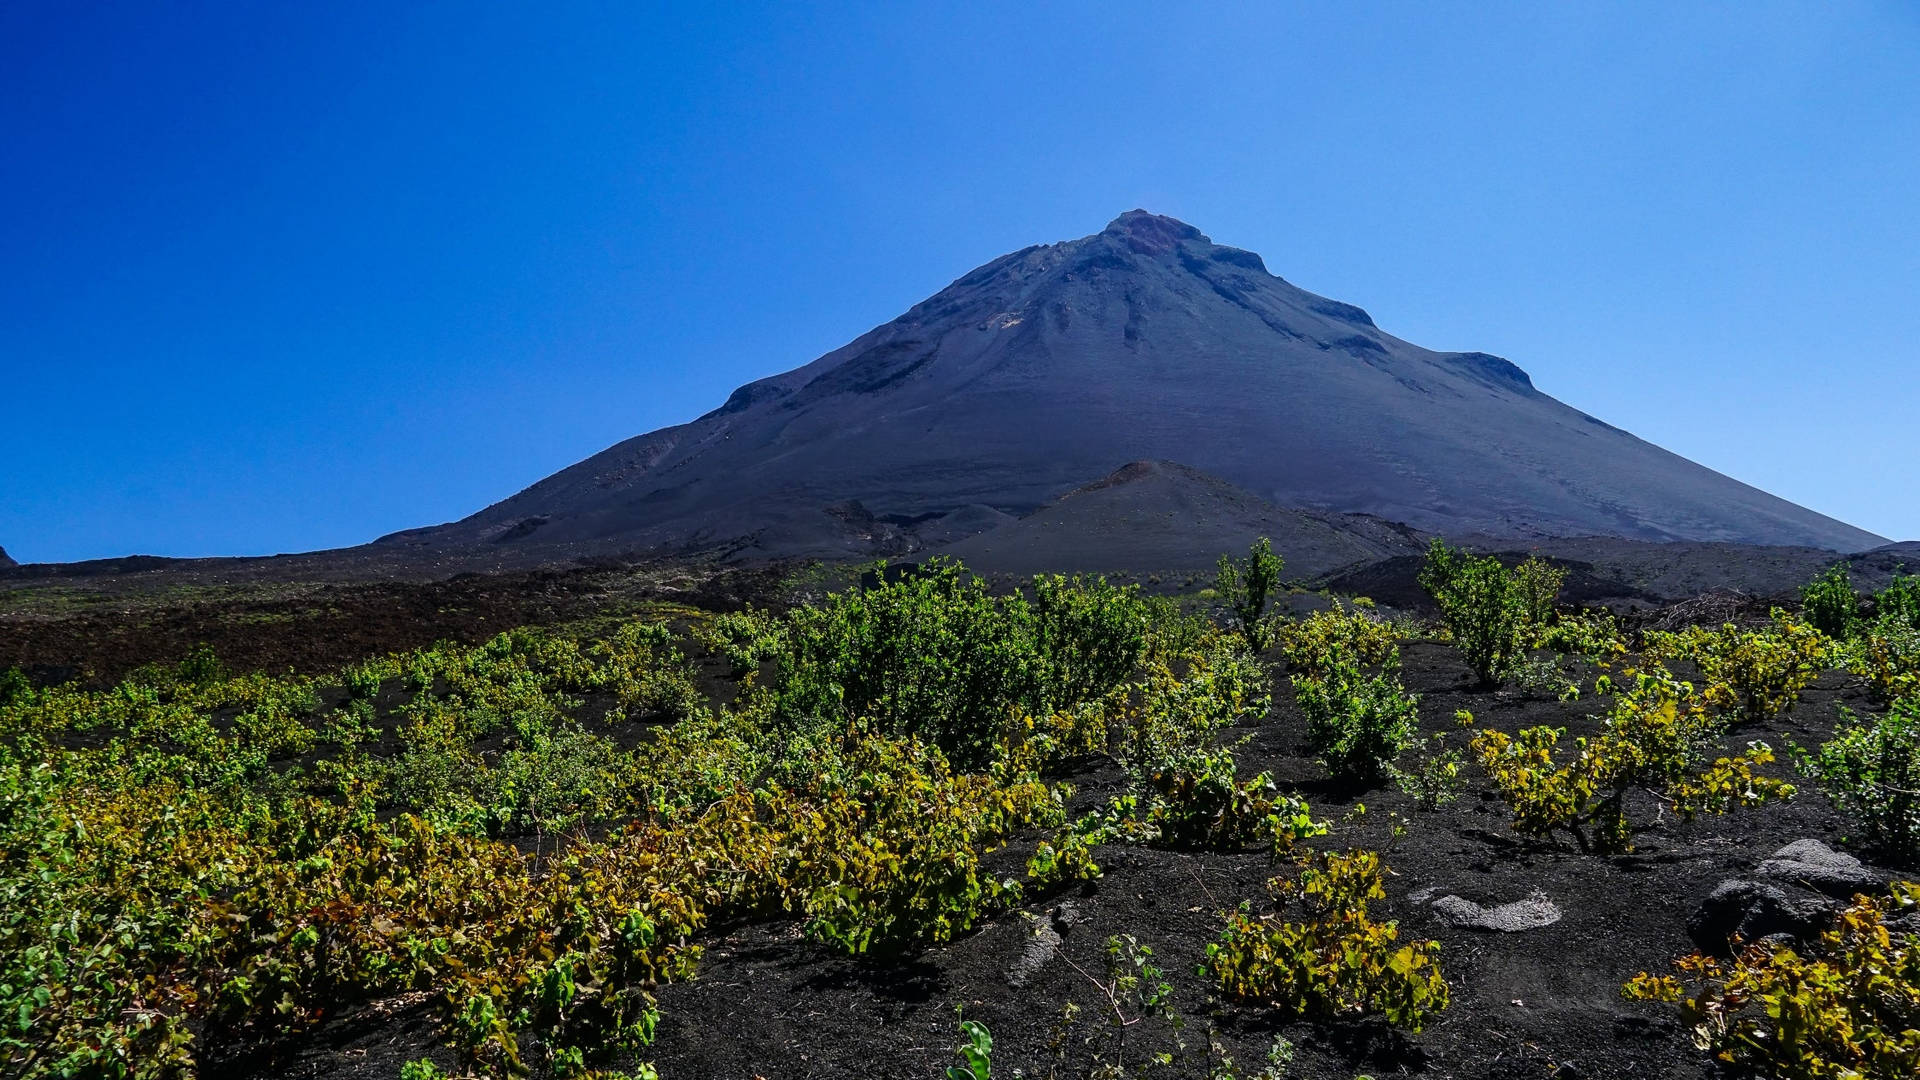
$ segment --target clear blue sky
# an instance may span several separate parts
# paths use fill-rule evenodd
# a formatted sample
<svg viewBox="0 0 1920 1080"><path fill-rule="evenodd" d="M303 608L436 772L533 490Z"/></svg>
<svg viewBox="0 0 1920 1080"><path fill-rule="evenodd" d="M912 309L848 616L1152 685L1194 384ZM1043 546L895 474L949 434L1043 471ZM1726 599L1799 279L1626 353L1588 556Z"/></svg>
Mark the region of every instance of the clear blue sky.
<svg viewBox="0 0 1920 1080"><path fill-rule="evenodd" d="M462 516L617 440L706 412L738 384L812 360L1007 249L1088 234L1134 205L1182 217L1304 287L1367 307L1384 329L1422 345L1505 354L1564 401L1743 480L1894 538L1920 538L1920 7L1909 3L1206 5L863 4L829 17L810 5L94 4L26 0L0 10L0 545L24 562L114 555L263 553L341 545Z"/></svg>

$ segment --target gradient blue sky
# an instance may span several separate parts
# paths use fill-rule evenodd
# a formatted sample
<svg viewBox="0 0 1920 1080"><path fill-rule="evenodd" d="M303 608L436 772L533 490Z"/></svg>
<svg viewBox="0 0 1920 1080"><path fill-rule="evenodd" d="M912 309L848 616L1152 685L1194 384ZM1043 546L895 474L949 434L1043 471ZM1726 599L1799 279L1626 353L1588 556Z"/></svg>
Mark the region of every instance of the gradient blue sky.
<svg viewBox="0 0 1920 1080"><path fill-rule="evenodd" d="M1431 348L1488 350L1511 358L1560 399L1728 474L1890 537L1920 537L1920 7L1909 3L1379 5L869 4L825 16L809 5L104 5L46 1L0 6L0 545L21 560L275 552L335 546L462 516L617 440L705 412L741 382L808 362L1008 249L1087 234L1134 205L1183 218L1305 288L1365 306L1389 332Z"/></svg>

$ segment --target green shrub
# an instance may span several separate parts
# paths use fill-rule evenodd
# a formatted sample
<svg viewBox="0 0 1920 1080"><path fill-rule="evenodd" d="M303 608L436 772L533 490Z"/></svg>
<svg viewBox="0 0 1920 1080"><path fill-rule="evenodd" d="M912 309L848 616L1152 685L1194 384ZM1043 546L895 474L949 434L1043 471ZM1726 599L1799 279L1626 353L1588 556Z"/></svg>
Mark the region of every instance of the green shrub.
<svg viewBox="0 0 1920 1080"><path fill-rule="evenodd" d="M1852 636L1857 626L1859 603L1850 581L1847 562L1836 562L1801 589L1801 595L1804 617L1819 631L1837 640L1844 640Z"/></svg>
<svg viewBox="0 0 1920 1080"><path fill-rule="evenodd" d="M923 566L920 573L864 590L833 594L821 606L799 609L792 620L790 648L781 658L777 697L781 714L793 722L843 727L855 720L871 720L880 732L926 738L964 768L983 766L1017 709L1043 711L1030 608L1015 598L996 600L981 581L968 579L957 564L936 559Z"/></svg>
<svg viewBox="0 0 1920 1080"><path fill-rule="evenodd" d="M1399 634L1392 625L1377 617L1358 610L1349 612L1336 599L1329 610L1316 612L1304 619L1282 625L1277 631L1277 638L1291 671L1297 674L1322 675L1339 661L1347 660L1370 668L1397 661Z"/></svg>
<svg viewBox="0 0 1920 1080"><path fill-rule="evenodd" d="M1434 600L1469 665L1483 686L1494 686L1506 675L1524 648L1530 598L1513 572L1491 557L1476 558L1434 538L1418 580Z"/></svg>
<svg viewBox="0 0 1920 1080"><path fill-rule="evenodd" d="M1136 670L1145 651L1151 610L1132 588L1114 588L1101 581L1037 579L1033 604L1020 594L992 597L983 581L968 578L959 564L936 558L913 575L869 589L832 595L821 606L798 609L790 620L789 648L781 654L776 696L781 714L799 725L842 727L853 721L872 721L880 731L925 739L937 745L962 768L982 767L1018 712L1046 713L1108 692Z"/></svg>
<svg viewBox="0 0 1920 1080"><path fill-rule="evenodd" d="M1649 655L1693 660L1706 682L1704 700L1736 722L1761 723L1793 707L1799 696L1821 673L1829 652L1827 639L1809 624L1775 608L1770 626L1744 630L1730 623L1715 631L1696 626L1675 634L1649 635Z"/></svg>
<svg viewBox="0 0 1920 1080"><path fill-rule="evenodd" d="M1306 719L1308 744L1335 776L1369 781L1387 776L1397 755L1413 740L1417 729L1417 698L1405 690L1392 666L1382 673L1364 673L1351 659L1334 660L1322 676L1296 675L1292 679L1299 705Z"/></svg>
<svg viewBox="0 0 1920 1080"><path fill-rule="evenodd" d="M1552 625L1556 620L1555 603L1568 571L1563 567L1558 567L1536 555L1530 556L1512 569L1511 573L1519 598L1525 622L1531 627L1544 628Z"/></svg>
<svg viewBox="0 0 1920 1080"><path fill-rule="evenodd" d="M1272 632L1265 619L1270 596L1279 584L1284 561L1273 552L1270 539L1262 537L1252 545L1245 561L1236 561L1224 554L1220 556L1214 591L1227 603L1237 628L1255 652L1263 651L1271 644Z"/></svg>
<svg viewBox="0 0 1920 1080"><path fill-rule="evenodd" d="M1268 675L1237 638L1217 632L1214 637L1186 656L1151 662L1125 698L1100 711L1107 730L1104 741L1107 752L1122 762L1137 779L1179 756L1209 748L1218 732L1234 724L1264 716L1271 705Z"/></svg>
<svg viewBox="0 0 1920 1080"><path fill-rule="evenodd" d="M613 692L619 719L681 720L700 708L702 699L687 661L674 646L671 630L664 623L634 621L622 625L607 639L595 645L590 657L580 658L599 662L599 671L572 669L562 673L561 683L575 689L598 688ZM574 658L556 657L565 664Z"/></svg>
<svg viewBox="0 0 1920 1080"><path fill-rule="evenodd" d="M0 668L0 709L19 701L23 703L29 700L33 692L33 685L26 675L17 667Z"/></svg>
<svg viewBox="0 0 1920 1080"><path fill-rule="evenodd" d="M1438 941L1399 944L1396 924L1375 922L1367 912L1370 902L1384 898L1383 869L1378 855L1364 850L1344 854L1316 854L1295 880L1276 878L1268 885L1283 910L1257 918L1246 903L1230 916L1218 941L1208 945L1203 970L1227 996L1267 1003L1285 1016L1330 1021L1375 1015L1415 1033L1449 1004L1450 990L1437 965ZM1290 905L1301 909L1301 921L1285 921L1282 911Z"/></svg>
<svg viewBox="0 0 1920 1080"><path fill-rule="evenodd" d="M1067 882L1096 880L1104 873L1094 858L1094 849L1101 844L1122 838L1119 830L1114 828L1107 815L1092 812L1062 829L1051 838L1040 842L1029 857L1026 868L1028 880L1043 891Z"/></svg>
<svg viewBox="0 0 1920 1080"><path fill-rule="evenodd" d="M563 832L586 821L611 817L609 804L617 800L627 779L623 756L616 744L569 723L548 731L530 732L519 740L520 744L505 754L497 766L482 770L480 800L489 810L494 829L502 835L549 834Z"/></svg>
<svg viewBox="0 0 1920 1080"><path fill-rule="evenodd" d="M1147 783L1154 796L1146 819L1161 840L1172 846L1229 849L1256 842L1268 844L1275 853L1291 849L1298 841L1325 833L1325 826L1312 820L1309 807L1299 797L1280 793L1270 774L1264 772L1244 782L1238 779L1236 761L1230 749L1187 752L1153 771Z"/></svg>
<svg viewBox="0 0 1920 1080"><path fill-rule="evenodd" d="M1752 943L1728 961L1694 954L1675 962L1681 976L1639 974L1622 989L1628 1000L1678 1002L1684 1019L1692 1026L1695 1044L1741 1075L1797 1080L1909 1080L1920 1073L1920 935L1900 926L1920 905L1920 886L1897 882L1886 897L1858 897L1815 943Z"/></svg>
<svg viewBox="0 0 1920 1080"><path fill-rule="evenodd" d="M1607 663L1618 659L1628 652L1628 646L1613 615L1603 611L1579 611L1557 614L1550 625L1535 628L1532 638L1532 645L1560 654L1581 656L1596 664Z"/></svg>
<svg viewBox="0 0 1920 1080"><path fill-rule="evenodd" d="M1843 720L1849 724L1814 754L1794 746L1793 753L1801 771L1817 782L1835 806L1859 823L1864 839L1888 858L1903 865L1920 865L1920 698L1902 698L1881 716L1870 716L1864 722L1843 707Z"/></svg>
<svg viewBox="0 0 1920 1080"><path fill-rule="evenodd" d="M1706 753L1725 730L1724 725L1694 694L1692 687L1662 671L1638 674L1634 688L1616 699L1600 736L1575 739L1569 755L1559 750L1564 729L1541 726L1525 729L1512 736L1490 728L1480 731L1469 746L1514 812L1515 829L1542 836L1566 829L1585 851L1590 845L1606 853L1630 850L1633 830L1626 797L1642 790L1656 793L1662 805L1685 818L1792 796L1792 785L1753 772L1774 759L1765 743L1750 743L1746 752L1708 762Z"/></svg>
<svg viewBox="0 0 1920 1080"><path fill-rule="evenodd" d="M1573 700L1579 698L1579 688L1564 673L1558 660L1549 655L1523 657L1513 664L1508 673L1509 680L1529 697L1557 700Z"/></svg>
<svg viewBox="0 0 1920 1080"><path fill-rule="evenodd" d="M1920 630L1902 624L1896 620L1883 619L1877 621L1849 645L1847 663L1849 669L1866 681L1869 692L1876 702L1886 704L1903 697L1920 694Z"/></svg>
<svg viewBox="0 0 1920 1080"><path fill-rule="evenodd" d="M997 878L981 865L982 858L1018 829L1061 825L1063 794L1011 768L1002 777L956 773L935 748L879 737L864 737L851 744L838 759L821 762L807 783L771 785L760 794L757 817L786 824L776 837L778 868L773 875L787 906L802 916L807 935L855 954L943 943L972 926L984 913L1019 895L1018 881Z"/></svg>
<svg viewBox="0 0 1920 1080"><path fill-rule="evenodd" d="M1461 751L1445 749L1445 735L1441 734L1420 742L1419 749L1432 751L1416 769L1393 771L1396 786L1413 798L1420 809L1431 810L1442 808L1457 800L1464 783L1461 773L1464 766L1464 759Z"/></svg>
<svg viewBox="0 0 1920 1080"><path fill-rule="evenodd" d="M1032 621L1034 644L1041 664L1040 695L1047 707L1057 708L1097 698L1136 674L1145 656L1156 610L1141 597L1136 586L1114 587L1101 578L1050 576L1037 576L1033 582Z"/></svg>
<svg viewBox="0 0 1920 1080"><path fill-rule="evenodd" d="M787 631L785 623L774 615L749 606L741 611L718 614L696 628L694 636L710 653L724 657L736 678L756 671L763 662L777 657L787 645Z"/></svg>
<svg viewBox="0 0 1920 1080"><path fill-rule="evenodd" d="M177 666L177 677L182 682L194 686L205 687L228 678L228 670L224 662L220 660L210 645L202 643L193 647Z"/></svg>
<svg viewBox="0 0 1920 1080"><path fill-rule="evenodd" d="M1875 596L1875 622L1884 625L1899 625L1911 630L1920 630L1920 577L1909 576L1903 570L1896 573L1888 585Z"/></svg>

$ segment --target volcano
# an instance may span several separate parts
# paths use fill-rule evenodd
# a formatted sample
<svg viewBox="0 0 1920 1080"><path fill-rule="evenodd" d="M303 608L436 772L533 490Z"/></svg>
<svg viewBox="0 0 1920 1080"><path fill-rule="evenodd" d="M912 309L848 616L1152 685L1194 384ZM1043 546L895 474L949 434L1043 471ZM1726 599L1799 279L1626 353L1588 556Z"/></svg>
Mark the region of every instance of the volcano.
<svg viewBox="0 0 1920 1080"><path fill-rule="evenodd" d="M909 552L1002 527L1137 460L1176 463L1276 506L1402 523L1424 532L1515 539L1579 536L1756 543L1857 551L1886 543L1882 538L1760 491L1660 448L1545 395L1515 363L1482 352L1432 352L1383 332L1362 308L1312 294L1270 273L1257 253L1217 244L1188 224L1136 209L1090 237L1015 251L971 271L908 312L807 365L739 387L719 408L691 422L628 439L457 523L386 537L385 545L508 545L558 553L651 552L741 558Z"/></svg>

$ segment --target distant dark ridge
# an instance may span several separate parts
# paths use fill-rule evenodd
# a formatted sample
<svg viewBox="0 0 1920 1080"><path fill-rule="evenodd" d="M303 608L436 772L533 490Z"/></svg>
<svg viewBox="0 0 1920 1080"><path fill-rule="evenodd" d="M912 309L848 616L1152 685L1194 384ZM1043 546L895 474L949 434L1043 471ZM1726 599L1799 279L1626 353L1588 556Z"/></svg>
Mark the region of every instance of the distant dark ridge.
<svg viewBox="0 0 1920 1080"><path fill-rule="evenodd" d="M27 580L42 578L81 578L133 574L211 563L237 563L255 561L248 557L217 559L191 559L144 555L127 556L60 563L38 563L20 564L9 558L0 563L0 568L10 579Z"/></svg>
<svg viewBox="0 0 1920 1080"><path fill-rule="evenodd" d="M19 565L16 560L12 559L6 552L4 548L0 546L0 569L9 568Z"/></svg>

